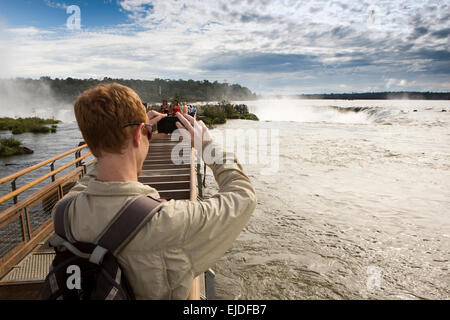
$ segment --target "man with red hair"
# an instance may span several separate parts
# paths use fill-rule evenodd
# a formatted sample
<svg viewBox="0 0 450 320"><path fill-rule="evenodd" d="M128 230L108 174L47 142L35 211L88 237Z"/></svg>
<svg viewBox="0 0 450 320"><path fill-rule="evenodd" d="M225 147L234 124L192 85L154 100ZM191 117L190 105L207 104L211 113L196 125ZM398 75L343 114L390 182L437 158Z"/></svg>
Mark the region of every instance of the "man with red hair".
<svg viewBox="0 0 450 320"><path fill-rule="evenodd" d="M211 169L219 186L219 192L210 198L202 201L172 200L159 203L149 214L155 213L152 218L144 223L133 237L116 255L137 299L187 299L194 278L212 267L230 247L245 226L256 207L257 199L254 188L233 154L225 152L213 140L204 123L196 121L193 117L177 113L178 125L184 139L204 151L203 158ZM148 116L138 96L132 89L114 83L96 87L81 94L75 104L75 114L80 129L86 142L98 161L96 168L84 177L68 194L77 196L67 210L70 233L77 242L93 243L115 219L124 206L142 195L159 199L157 189L141 184L138 180L145 159L148 154L152 128L159 120L166 116L152 111ZM210 162L206 150L215 154L214 161Z"/></svg>

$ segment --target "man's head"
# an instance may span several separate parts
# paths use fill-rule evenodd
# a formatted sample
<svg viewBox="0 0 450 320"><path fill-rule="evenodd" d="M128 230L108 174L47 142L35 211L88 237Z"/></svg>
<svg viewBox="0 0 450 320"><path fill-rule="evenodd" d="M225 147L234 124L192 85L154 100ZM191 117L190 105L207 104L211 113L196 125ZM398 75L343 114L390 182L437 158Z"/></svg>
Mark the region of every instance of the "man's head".
<svg viewBox="0 0 450 320"><path fill-rule="evenodd" d="M84 92L77 98L74 108L76 118L84 139L95 156L99 158L106 154L122 154L126 151L134 146L141 150L136 150L138 159L143 157L139 154L144 153L146 147L148 151L148 142L145 147L146 134L142 132L148 129L143 125L135 125L124 128L125 125L132 123L140 124L149 122L145 108L136 92L125 86L115 83L110 84L103 84ZM140 135L138 131L142 131ZM140 146L142 142L144 146Z"/></svg>

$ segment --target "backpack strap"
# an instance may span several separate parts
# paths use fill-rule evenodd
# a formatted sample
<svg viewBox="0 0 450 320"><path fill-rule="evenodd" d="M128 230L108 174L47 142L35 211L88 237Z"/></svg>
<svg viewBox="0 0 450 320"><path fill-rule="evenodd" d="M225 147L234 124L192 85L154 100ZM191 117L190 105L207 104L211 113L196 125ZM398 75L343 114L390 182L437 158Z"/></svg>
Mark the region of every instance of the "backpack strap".
<svg viewBox="0 0 450 320"><path fill-rule="evenodd" d="M93 263L99 264L101 263L106 252L108 251L115 255L133 239L143 225L147 222L156 214L157 210L153 210L162 203L161 202L150 197L143 196L139 196L124 206L106 230L102 234L97 242L97 246L92 253L89 260Z"/></svg>
<svg viewBox="0 0 450 320"><path fill-rule="evenodd" d="M77 196L77 194L72 194L74 195L69 195L64 198L55 205L54 225L55 233L64 239L70 242L70 243L74 243L75 241L71 232L69 223L68 214L68 209L70 205Z"/></svg>

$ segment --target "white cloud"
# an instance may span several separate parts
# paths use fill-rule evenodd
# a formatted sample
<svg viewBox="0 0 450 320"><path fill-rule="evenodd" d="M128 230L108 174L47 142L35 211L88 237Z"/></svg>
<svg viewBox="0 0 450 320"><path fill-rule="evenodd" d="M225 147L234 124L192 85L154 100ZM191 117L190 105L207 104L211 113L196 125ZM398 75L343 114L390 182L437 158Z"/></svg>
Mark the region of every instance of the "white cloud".
<svg viewBox="0 0 450 320"><path fill-rule="evenodd" d="M398 80L394 78L391 78L387 80L386 84L386 88L389 89L394 85L396 85L398 82Z"/></svg>
<svg viewBox="0 0 450 320"><path fill-rule="evenodd" d="M59 2L48 0L44 0L45 4L50 7L52 8L65 9L69 6L64 2Z"/></svg>
<svg viewBox="0 0 450 320"><path fill-rule="evenodd" d="M429 33L449 26L449 21L437 22L450 12L449 5L443 1L431 0L426 3L417 0L381 1L269 0L259 1L242 0L188 0L119 0L121 7L131 17L132 24L105 29L84 29L80 32L59 31L52 32L31 27L8 30L15 36L10 39L9 47L15 58L12 75L38 77L45 74L55 77L101 77L105 76L129 78L183 78L224 80L262 87L261 92L277 77L303 83L310 72L301 71L273 74L258 73L246 71L210 70L203 67L208 62L215 62L220 56L238 54L306 55L315 57L319 66L313 73L316 85L322 75L324 82L329 81L330 75L336 79L335 88L341 88L343 74L378 74L378 79L382 81L382 74L391 73L390 79L379 83L389 88L397 86L405 87L410 83L396 72L426 72L432 60L421 57L410 58L406 50L448 50L448 39L433 39ZM430 30L416 41L408 39L419 24ZM62 7L65 3L46 0L47 4ZM356 81L352 84L346 81L346 85L362 85Z"/></svg>
<svg viewBox="0 0 450 320"><path fill-rule="evenodd" d="M402 87L408 87L416 85L418 83L415 80L409 81L405 79L402 79L388 78L385 87L388 89Z"/></svg>
<svg viewBox="0 0 450 320"><path fill-rule="evenodd" d="M53 34L57 33L55 31L45 30L39 29L35 27L23 27L21 28L9 28L7 31L17 37L26 37L30 36L33 37L40 36L44 36Z"/></svg>

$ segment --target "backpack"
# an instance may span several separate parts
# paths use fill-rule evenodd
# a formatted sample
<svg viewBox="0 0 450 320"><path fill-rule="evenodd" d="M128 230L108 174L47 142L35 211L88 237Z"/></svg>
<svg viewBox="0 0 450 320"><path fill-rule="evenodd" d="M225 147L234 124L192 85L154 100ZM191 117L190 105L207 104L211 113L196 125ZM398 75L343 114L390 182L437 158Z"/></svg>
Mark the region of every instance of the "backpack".
<svg viewBox="0 0 450 320"><path fill-rule="evenodd" d="M140 196L127 203L112 220L108 227L102 232L94 243L77 242L72 236L68 222L68 208L77 195L73 195L63 199L56 204L54 219L55 236L50 239L49 243L55 250L56 254L44 283L42 299L47 300L135 300L134 293L119 264L116 256L133 238L144 224L152 218L157 210L153 210L161 203L150 197Z"/></svg>

